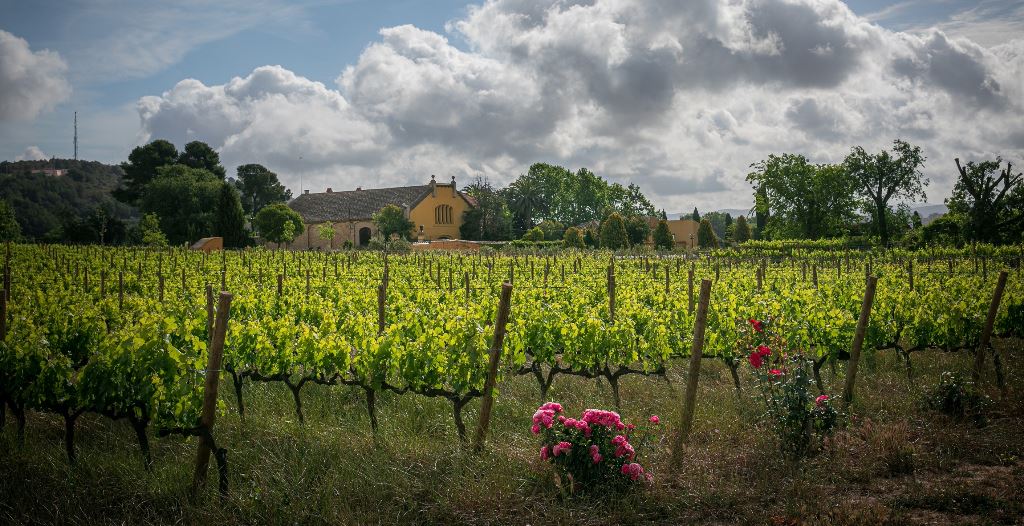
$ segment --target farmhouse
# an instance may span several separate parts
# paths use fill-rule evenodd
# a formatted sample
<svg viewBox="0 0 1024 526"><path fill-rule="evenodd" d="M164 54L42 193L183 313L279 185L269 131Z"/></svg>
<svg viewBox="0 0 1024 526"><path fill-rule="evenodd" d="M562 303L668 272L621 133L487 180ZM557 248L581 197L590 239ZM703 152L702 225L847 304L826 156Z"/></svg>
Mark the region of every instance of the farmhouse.
<svg viewBox="0 0 1024 526"><path fill-rule="evenodd" d="M426 241L458 238L464 212L475 206L471 197L457 190L455 178L449 183L438 183L432 175L430 183L425 185L374 189L364 189L336 192L329 188L323 193L306 192L289 202L288 206L301 215L306 229L288 247L294 249L330 249L341 248L346 240L357 246L365 246L378 231L372 220L372 215L387 205L394 205L404 210L406 216L414 223L414 239ZM333 226L336 235L330 239L322 239L319 232L320 227L329 221Z"/></svg>

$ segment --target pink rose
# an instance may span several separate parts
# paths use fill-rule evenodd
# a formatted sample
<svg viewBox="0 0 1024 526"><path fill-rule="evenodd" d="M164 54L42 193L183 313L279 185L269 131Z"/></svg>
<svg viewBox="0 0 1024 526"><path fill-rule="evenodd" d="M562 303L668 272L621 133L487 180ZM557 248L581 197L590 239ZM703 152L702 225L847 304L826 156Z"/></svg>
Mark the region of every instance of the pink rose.
<svg viewBox="0 0 1024 526"><path fill-rule="evenodd" d="M562 453L571 450L572 446L571 442L561 441L553 447L553 455L557 457Z"/></svg>
<svg viewBox="0 0 1024 526"><path fill-rule="evenodd" d="M562 408L561 404L554 402L548 402L544 404L538 409L552 411L555 413L561 413L563 409Z"/></svg>
<svg viewBox="0 0 1024 526"><path fill-rule="evenodd" d="M815 400L816 405L820 407L821 406L830 399L829 398L828 396L823 394L823 395L818 396Z"/></svg>
<svg viewBox="0 0 1024 526"><path fill-rule="evenodd" d="M550 455L549 447L547 446L543 446L540 451L540 457L542 461L547 461Z"/></svg>
<svg viewBox="0 0 1024 526"><path fill-rule="evenodd" d="M778 369L771 369L769 372L770 375L774 377L779 377L783 375L784 373L782 370Z"/></svg>
<svg viewBox="0 0 1024 526"><path fill-rule="evenodd" d="M598 445L595 444L590 446L589 451L590 455L593 456L599 454L599 449Z"/></svg>
<svg viewBox="0 0 1024 526"><path fill-rule="evenodd" d="M592 456L592 460L594 464L598 464L599 463L603 460L603 456L599 454L597 454Z"/></svg>
<svg viewBox="0 0 1024 526"><path fill-rule="evenodd" d="M627 463L622 466L621 473L628 476L631 480L635 481L644 475L644 471L641 465L637 463Z"/></svg>
<svg viewBox="0 0 1024 526"><path fill-rule="evenodd" d="M531 428L531 432L534 434L539 434L540 432L540 428L538 424L533 424Z"/></svg>
<svg viewBox="0 0 1024 526"><path fill-rule="evenodd" d="M649 422L657 425L658 424L660 423L660 419L657 415L653 415L649 418Z"/></svg>

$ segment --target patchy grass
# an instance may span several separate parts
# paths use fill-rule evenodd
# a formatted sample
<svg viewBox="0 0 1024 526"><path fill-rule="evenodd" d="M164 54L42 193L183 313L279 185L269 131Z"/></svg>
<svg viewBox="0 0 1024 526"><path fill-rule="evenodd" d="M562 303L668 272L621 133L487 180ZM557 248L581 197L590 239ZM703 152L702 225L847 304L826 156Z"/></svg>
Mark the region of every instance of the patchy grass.
<svg viewBox="0 0 1024 526"><path fill-rule="evenodd" d="M891 353L877 354L874 367L864 367L848 426L830 438L821 452L797 466L783 462L773 435L757 424L758 404L748 392L738 398L726 367L709 359L703 365L694 432L679 466L669 466L666 435L642 460L656 475L655 484L608 500L595 497L561 498L550 471L538 460L535 437L527 430L540 393L532 377L511 378L500 385L488 449L480 456L465 450L456 435L448 402L441 400L384 394L378 402L380 433L371 435L361 390L310 385L303 390L306 425L298 425L289 391L279 384L246 384L247 417L243 423L235 411L229 383L221 390L229 409L216 423L217 440L228 449L231 496L221 503L210 490L196 500L188 499L196 443L180 438L152 439L155 466L145 471L129 426L90 415L82 417L77 434L79 464L69 468L64 455L62 421L52 415L30 414L25 446L17 447L11 419L0 438L0 523L123 524L179 523L242 524L607 524L611 523L790 524L1013 524L1023 516L1024 450L1019 435L1024 426L1023 346L1018 340L999 343L1007 367L1010 396L1002 400L994 389L985 390L995 401L984 428L921 410L920 396L946 370L969 372L970 355L935 351L915 353L915 379L909 382L902 361ZM662 379L628 377L622 381L623 415L633 421L659 413L666 433L677 420L685 363L673 367L668 384ZM607 384L559 376L549 395L575 414L588 407L610 407L612 396ZM822 374L831 393L841 390L843 365L833 375L826 365ZM468 407L466 423L475 424L479 402Z"/></svg>

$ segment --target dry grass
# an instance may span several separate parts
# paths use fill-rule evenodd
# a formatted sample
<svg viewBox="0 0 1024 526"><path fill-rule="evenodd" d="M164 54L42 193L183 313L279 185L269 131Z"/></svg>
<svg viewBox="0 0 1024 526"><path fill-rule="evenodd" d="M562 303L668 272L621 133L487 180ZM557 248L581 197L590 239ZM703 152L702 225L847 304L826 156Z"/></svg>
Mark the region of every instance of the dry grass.
<svg viewBox="0 0 1024 526"><path fill-rule="evenodd" d="M247 385L247 419L243 424L232 408L217 421L217 438L229 451L231 495L223 504L211 492L192 502L187 496L195 443L175 438L153 440L156 464L151 472L144 471L129 427L92 416L83 417L78 433L79 465L68 467L64 458L61 421L49 415L31 414L26 446L17 448L11 421L0 439L0 521L7 523L118 524L178 523L193 524L608 524L613 523L698 524L1012 524L1023 516L1024 449L1018 436L1024 428L1024 368L1016 364L1024 355L1021 342L1001 342L1012 395L996 403L983 429L921 411L919 394L945 370L967 371L969 356L933 351L915 354L915 381L907 381L902 363L889 353L878 354L874 371L866 368L847 428L837 433L816 456L797 466L783 462L771 433L759 427L753 399L737 398L726 368L714 361L704 363L694 434L679 466L668 466L664 443L648 451L645 461L657 476L655 485L613 498L560 498L552 475L536 457L537 446L527 427L539 393L530 376L506 380L495 408L490 446L482 456L467 452L456 439L448 402L413 396L386 396L378 403L382 429L376 439L371 435L360 391L339 387L310 386L303 390L306 425L296 423L290 396L284 385ZM671 385L660 379L626 378L621 388L626 418L660 414L667 430L677 419L684 364L678 363L670 375ZM611 405L610 388L592 381L560 376L549 394L573 412ZM834 378L825 367L824 377L831 390L838 391L842 365ZM478 402L466 414L467 423L475 423Z"/></svg>

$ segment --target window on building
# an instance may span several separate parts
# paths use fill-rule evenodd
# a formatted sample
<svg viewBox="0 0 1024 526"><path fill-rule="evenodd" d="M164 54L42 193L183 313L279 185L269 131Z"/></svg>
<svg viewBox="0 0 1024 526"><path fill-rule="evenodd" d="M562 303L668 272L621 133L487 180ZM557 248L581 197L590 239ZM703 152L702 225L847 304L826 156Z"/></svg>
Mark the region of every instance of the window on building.
<svg viewBox="0 0 1024 526"><path fill-rule="evenodd" d="M452 215L452 207L449 205L438 205L435 209L435 224L453 224Z"/></svg>

